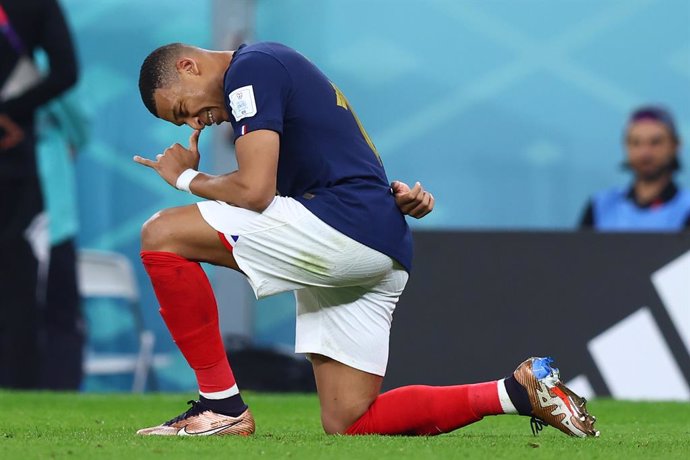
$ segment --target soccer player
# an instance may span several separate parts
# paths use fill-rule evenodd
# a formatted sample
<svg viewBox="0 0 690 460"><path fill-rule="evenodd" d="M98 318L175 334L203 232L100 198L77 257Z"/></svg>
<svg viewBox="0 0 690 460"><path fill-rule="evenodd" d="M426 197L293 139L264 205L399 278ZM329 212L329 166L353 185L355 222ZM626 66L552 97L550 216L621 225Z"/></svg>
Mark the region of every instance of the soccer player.
<svg viewBox="0 0 690 460"><path fill-rule="evenodd" d="M197 376L199 397L186 412L158 426L139 430L142 435L251 435L255 430L254 420L239 391L225 353L218 325L216 300L199 261L231 268L245 274L257 297L294 290L297 304L296 352L306 354L312 363L320 402L322 424L326 433L431 435L448 432L493 414L512 413L533 416L573 436L597 435L583 401L560 383L557 371L546 358L529 358L507 379L476 384L446 387L408 386L379 395L387 364L391 316L407 281L412 259L412 239L403 214L419 218L433 210L434 197L418 183L412 188L402 182L388 182L379 154L343 93L305 57L290 48L276 43L258 43L230 51L212 51L181 44L170 44L151 52L142 65L139 83L142 100L153 115L175 124L193 127L188 149L176 143L152 160L135 155L134 161L154 169L168 184L208 200L193 205L160 211L145 223L142 233L142 259L160 304L160 312L174 340ZM204 127L229 121L234 130L238 170L214 176L199 172L198 138Z"/></svg>

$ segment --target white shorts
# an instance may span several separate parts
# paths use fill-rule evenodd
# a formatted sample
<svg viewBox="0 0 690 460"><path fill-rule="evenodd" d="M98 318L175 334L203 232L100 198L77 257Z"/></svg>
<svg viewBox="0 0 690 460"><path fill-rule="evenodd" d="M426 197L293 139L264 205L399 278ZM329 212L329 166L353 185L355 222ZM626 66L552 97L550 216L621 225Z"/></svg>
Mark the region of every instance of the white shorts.
<svg viewBox="0 0 690 460"><path fill-rule="evenodd" d="M393 312L408 279L408 273L393 259L348 237L321 221L299 202L289 197L276 197L265 211L258 213L216 201L206 201L197 203L202 216L211 227L222 234L232 249L239 268L245 273L257 298L291 290L295 291L297 307L296 342L295 349L297 353L320 354L360 370L381 376L385 374L388 358L389 336Z"/></svg>

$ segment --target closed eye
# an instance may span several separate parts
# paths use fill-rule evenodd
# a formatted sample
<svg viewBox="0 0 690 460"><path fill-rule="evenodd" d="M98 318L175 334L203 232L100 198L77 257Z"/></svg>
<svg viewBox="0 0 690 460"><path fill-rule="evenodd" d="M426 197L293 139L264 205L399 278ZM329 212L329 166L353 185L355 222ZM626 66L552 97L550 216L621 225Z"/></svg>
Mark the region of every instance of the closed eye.
<svg viewBox="0 0 690 460"><path fill-rule="evenodd" d="M179 103L176 109L174 111L173 109L174 124L177 126L181 126L185 124L186 123L182 119L187 116L185 111L182 107L182 103Z"/></svg>

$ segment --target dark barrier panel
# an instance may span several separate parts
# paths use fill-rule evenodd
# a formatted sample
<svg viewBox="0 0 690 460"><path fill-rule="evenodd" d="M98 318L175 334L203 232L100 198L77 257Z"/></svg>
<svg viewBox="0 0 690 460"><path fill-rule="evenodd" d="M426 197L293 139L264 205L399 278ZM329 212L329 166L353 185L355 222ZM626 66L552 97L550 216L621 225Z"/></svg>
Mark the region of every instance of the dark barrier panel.
<svg viewBox="0 0 690 460"><path fill-rule="evenodd" d="M649 362L676 369L673 376L683 391L672 392L671 399L688 399L690 377L690 356L683 340L683 321L690 313L690 304L676 309L675 323L652 282L651 275L690 251L690 234L626 234L556 233L416 232L414 269L411 279L395 313L391 339L390 360L385 384L386 388L415 383L446 385L482 381L508 375L526 356L551 355L563 369L562 376L566 380L582 376L596 395L639 395L626 390L628 383L615 380L629 377L627 370L607 376L602 363L612 362L642 373ZM642 334L639 339L650 343L614 343L632 330L651 331L649 336ZM664 356L640 356L638 352L625 353L627 347L657 350ZM676 284L674 289L690 289L690 272L686 283ZM659 397L642 388L640 397ZM675 298L689 299L683 292L676 292Z"/></svg>

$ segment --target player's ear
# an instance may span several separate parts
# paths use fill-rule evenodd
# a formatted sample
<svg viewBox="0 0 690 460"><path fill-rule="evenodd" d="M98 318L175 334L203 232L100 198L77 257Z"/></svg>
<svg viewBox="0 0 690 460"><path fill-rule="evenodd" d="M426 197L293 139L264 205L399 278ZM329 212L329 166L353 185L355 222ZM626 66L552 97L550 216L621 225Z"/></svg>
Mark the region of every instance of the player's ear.
<svg viewBox="0 0 690 460"><path fill-rule="evenodd" d="M180 74L193 75L199 75L199 69L198 64L194 58L188 57L180 57L176 62L176 66L177 70Z"/></svg>

